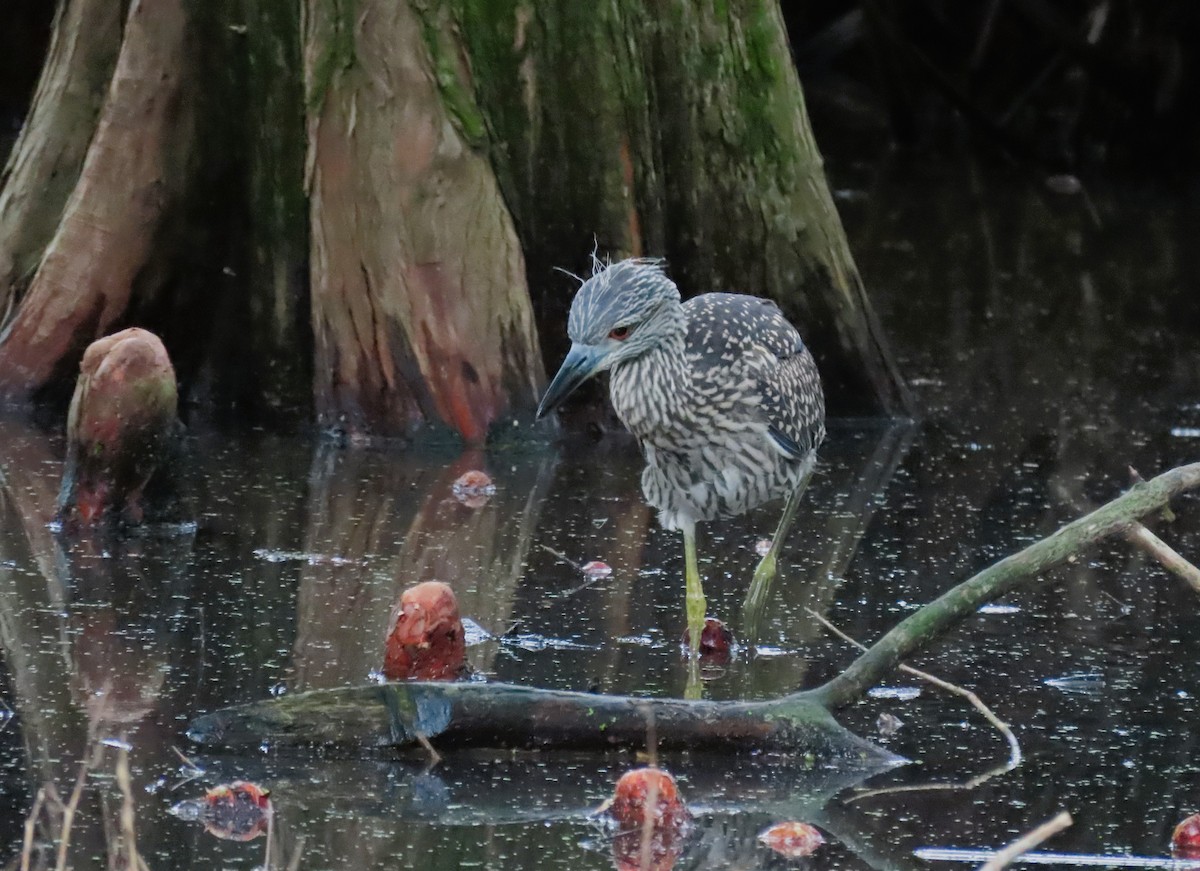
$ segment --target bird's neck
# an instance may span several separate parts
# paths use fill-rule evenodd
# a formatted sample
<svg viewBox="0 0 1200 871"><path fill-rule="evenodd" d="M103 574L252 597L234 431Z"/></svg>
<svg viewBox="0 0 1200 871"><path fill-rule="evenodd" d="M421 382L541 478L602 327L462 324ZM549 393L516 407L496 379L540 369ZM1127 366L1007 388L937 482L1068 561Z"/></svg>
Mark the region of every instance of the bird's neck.
<svg viewBox="0 0 1200 871"><path fill-rule="evenodd" d="M610 380L610 394L615 410L628 429L640 438L651 437L664 421L672 418L673 412L689 393L690 374L685 360L686 318L681 305L676 304L655 317L665 319L654 326L659 337L654 346L639 356L620 363L613 367Z"/></svg>

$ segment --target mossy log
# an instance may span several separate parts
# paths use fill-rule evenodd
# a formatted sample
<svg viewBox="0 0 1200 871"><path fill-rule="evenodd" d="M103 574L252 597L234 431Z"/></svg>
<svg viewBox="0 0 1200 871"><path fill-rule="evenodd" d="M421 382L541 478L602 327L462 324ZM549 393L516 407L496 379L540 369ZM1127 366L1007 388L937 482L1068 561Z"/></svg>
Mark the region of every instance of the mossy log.
<svg viewBox="0 0 1200 871"><path fill-rule="evenodd" d="M188 735L202 745L231 748L282 747L331 747L367 750L410 744L422 736L440 747L474 746L547 748L643 748L653 734L660 749L745 751L764 750L824 758L878 759L885 752L837 725L830 712L857 700L906 656L930 644L982 604L1034 580L1083 549L1126 528L1132 522L1163 508L1174 495L1200 487L1200 462L1173 469L1135 487L1095 511L977 574L914 613L873 645L844 672L822 686L765 702L717 702L635 698L552 691L501 684L398 683L319 691L229 708L193 720Z"/></svg>
<svg viewBox="0 0 1200 871"><path fill-rule="evenodd" d="M406 682L315 691L237 707L195 719L187 732L191 739L203 745L239 748L325 747L343 750L367 750L411 744L424 735L440 749L477 746L534 749L646 749L649 736L655 736L660 750L765 751L873 764L895 757L840 726L822 706L798 695L768 702L739 703L640 698L545 690L508 684Z"/></svg>

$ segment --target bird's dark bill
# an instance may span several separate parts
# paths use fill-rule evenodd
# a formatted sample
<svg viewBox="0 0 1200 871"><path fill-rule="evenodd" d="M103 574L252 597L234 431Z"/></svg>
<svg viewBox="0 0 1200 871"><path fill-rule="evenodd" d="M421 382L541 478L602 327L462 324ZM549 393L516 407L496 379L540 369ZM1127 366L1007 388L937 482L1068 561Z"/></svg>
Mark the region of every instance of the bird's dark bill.
<svg viewBox="0 0 1200 871"><path fill-rule="evenodd" d="M595 354L588 349L573 346L544 394L537 410L537 415L539 419L559 406L570 394L595 373L597 360Z"/></svg>

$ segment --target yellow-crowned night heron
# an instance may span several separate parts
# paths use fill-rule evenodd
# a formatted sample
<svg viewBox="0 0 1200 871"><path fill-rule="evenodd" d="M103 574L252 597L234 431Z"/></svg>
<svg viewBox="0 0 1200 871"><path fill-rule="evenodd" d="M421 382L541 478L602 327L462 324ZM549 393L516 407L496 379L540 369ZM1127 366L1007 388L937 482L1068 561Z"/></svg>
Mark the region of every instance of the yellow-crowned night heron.
<svg viewBox="0 0 1200 871"><path fill-rule="evenodd" d="M572 302L567 329L573 345L539 405L538 417L551 410L587 378L611 369L610 396L618 416L640 442L646 462L641 482L646 501L657 510L663 528L681 530L684 536L688 626L693 653L697 649L705 616L705 601L696 560L695 522L739 515L777 497L788 496L784 513L769 550L757 567L746 603L747 616L760 610L776 570L776 559L813 466L815 451L824 438L824 397L817 368L801 337L772 301L744 295L711 292L684 302L657 260L629 259L606 267L597 262L593 275L583 283Z"/></svg>

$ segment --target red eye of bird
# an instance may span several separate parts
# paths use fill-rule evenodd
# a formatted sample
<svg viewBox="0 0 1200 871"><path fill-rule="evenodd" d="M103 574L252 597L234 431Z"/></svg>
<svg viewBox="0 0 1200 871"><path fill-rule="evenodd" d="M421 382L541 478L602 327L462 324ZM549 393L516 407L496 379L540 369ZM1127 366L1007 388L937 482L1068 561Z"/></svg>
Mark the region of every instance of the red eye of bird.
<svg viewBox="0 0 1200 871"><path fill-rule="evenodd" d="M630 326L620 326L610 331L609 338L619 341L622 341L628 337L631 331Z"/></svg>

